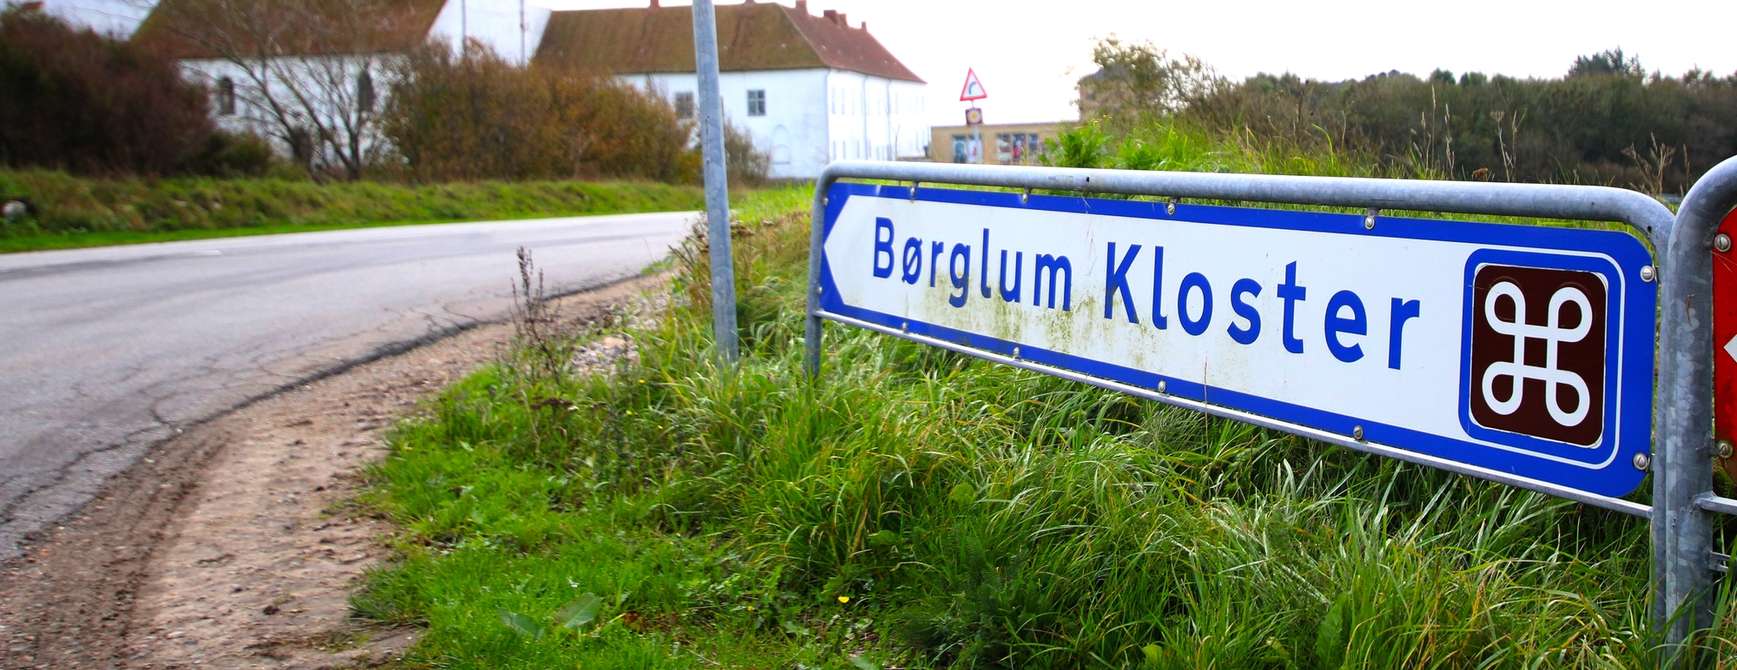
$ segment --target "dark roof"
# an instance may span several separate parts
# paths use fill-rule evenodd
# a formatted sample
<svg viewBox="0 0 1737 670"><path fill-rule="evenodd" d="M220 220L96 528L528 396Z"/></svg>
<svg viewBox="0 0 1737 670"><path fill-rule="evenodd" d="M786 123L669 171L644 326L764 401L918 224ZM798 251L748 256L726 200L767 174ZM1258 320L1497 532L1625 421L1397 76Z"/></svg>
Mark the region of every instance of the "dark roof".
<svg viewBox="0 0 1737 670"><path fill-rule="evenodd" d="M247 2L200 0L160 0L132 39L139 44L166 50L172 57L184 59L221 59L222 51L251 52L258 50L258 41L266 35L275 46L271 55L338 55L408 51L424 43L447 0L371 0L369 16L354 17L354 0L254 0ZM220 6L240 7L251 13L246 17L212 9ZM354 30L354 32L322 29L334 25Z"/></svg>
<svg viewBox="0 0 1737 670"><path fill-rule="evenodd" d="M885 78L923 83L922 79L902 64L865 27L849 28L842 15L812 16L806 10L773 3L753 2L716 7L721 71L776 70L826 68L852 71ZM691 6L554 12L535 57L538 63L609 73L690 73L695 70Z"/></svg>

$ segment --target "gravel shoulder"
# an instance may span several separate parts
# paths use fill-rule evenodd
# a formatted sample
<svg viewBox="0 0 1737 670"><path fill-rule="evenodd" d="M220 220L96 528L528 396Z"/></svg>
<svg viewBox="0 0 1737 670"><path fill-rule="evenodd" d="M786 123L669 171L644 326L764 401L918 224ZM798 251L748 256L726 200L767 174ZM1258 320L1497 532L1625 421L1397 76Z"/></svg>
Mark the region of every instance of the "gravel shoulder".
<svg viewBox="0 0 1737 670"><path fill-rule="evenodd" d="M47 533L27 555L0 570L0 668L122 667L141 668L232 667L300 668L367 667L390 662L414 639L414 630L377 628L351 619L347 600L358 578L390 556L384 540L392 528L352 503L363 484L361 469L386 455L384 434L396 420L416 411L419 401L500 355L514 332L509 324L489 324L298 386L207 421L155 447L138 465L117 478L79 514ZM665 280L646 276L558 299L558 309L567 321L597 322Z"/></svg>

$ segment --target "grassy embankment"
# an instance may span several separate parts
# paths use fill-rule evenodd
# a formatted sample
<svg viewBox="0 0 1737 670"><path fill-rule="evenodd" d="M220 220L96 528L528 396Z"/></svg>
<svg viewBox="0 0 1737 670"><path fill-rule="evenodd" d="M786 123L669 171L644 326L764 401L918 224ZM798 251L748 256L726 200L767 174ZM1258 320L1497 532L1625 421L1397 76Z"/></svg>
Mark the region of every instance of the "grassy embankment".
<svg viewBox="0 0 1737 670"><path fill-rule="evenodd" d="M239 236L445 222L700 209L704 201L698 188L643 182L593 182L461 183L419 186L374 182L320 184L296 180L183 178L154 180L81 178L51 171L0 171L0 196L29 198L40 210L38 217L11 224L0 223L0 253Z"/></svg>
<svg viewBox="0 0 1737 670"><path fill-rule="evenodd" d="M713 365L703 252L691 247L676 262L675 302L659 324L634 333L642 359L601 376L553 375L531 349L459 383L394 434L392 457L375 470L371 502L402 526L400 563L375 574L353 603L362 617L428 628L406 663L411 667L1223 667L1646 667L1654 663L1647 611L1648 527L1638 520L1518 490L1436 472L830 325L826 371L818 384L804 381L800 364L807 193L796 190L757 194L739 206L738 258L745 357L734 375ZM1333 172L1284 157L1192 140L1149 149L1170 169ZM1732 659L1728 622L1710 646Z"/></svg>

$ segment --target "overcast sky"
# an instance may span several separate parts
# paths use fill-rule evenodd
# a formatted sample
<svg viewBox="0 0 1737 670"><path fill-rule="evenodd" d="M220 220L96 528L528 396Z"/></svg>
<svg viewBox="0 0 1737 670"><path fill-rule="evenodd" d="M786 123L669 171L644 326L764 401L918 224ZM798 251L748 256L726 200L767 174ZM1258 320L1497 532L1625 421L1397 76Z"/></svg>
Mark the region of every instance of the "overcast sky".
<svg viewBox="0 0 1737 670"><path fill-rule="evenodd" d="M1075 119L1073 81L1092 71L1090 56L1095 40L1112 34L1126 41L1149 40L1163 48L1200 57L1223 74L1238 79L1260 72L1292 72L1304 77L1337 80L1395 70L1425 75L1436 68L1537 77L1560 76L1577 56L1615 47L1639 55L1646 68L1678 75L1696 66L1725 76L1737 72L1737 0L1653 0L1649 2L1494 0L1264 2L1245 0L810 0L810 12L835 9L846 13L853 26L867 19L872 33L929 84L931 121L948 125L962 123L962 104L956 101L968 67L976 69L991 97L982 104L989 123ZM531 0L558 9L646 6L643 0Z"/></svg>

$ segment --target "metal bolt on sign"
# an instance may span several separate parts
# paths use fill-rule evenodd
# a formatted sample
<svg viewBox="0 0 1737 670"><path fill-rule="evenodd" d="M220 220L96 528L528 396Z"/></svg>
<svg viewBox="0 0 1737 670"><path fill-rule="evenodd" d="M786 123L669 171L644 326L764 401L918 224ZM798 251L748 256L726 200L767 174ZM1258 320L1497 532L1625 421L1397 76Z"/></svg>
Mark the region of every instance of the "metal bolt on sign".
<svg viewBox="0 0 1737 670"><path fill-rule="evenodd" d="M1662 660L1672 667L1687 659L1695 633L1713 624L1714 567L1726 558L1713 551L1713 513L1737 515L1737 500L1715 496L1712 486L1712 456L1729 457L1729 442L1714 442L1713 390L1713 249L1727 253L1732 242L1717 229L1726 214L1737 208L1737 157L1711 168L1686 196L1678 212L1634 191L1603 187L852 161L828 165L816 185L811 233L804 369L816 381L821 373L822 323L825 320L1270 429L1308 439L1498 482L1649 519L1653 547L1653 621L1665 635ZM1128 349L1087 340L1058 339L1059 345L1044 339L1066 319L1094 319L1096 329L1111 338L1122 331L1109 329L1142 327L1149 338L1157 313L1141 311L1138 326L1127 325L1136 307L1159 304L1153 269L1141 281L1151 286L1150 301L1090 295L1092 303L1080 302L1101 279L1105 292L1144 290L1125 278L1133 267L1152 268L1152 239L1168 230L1217 225L1212 235L1192 235L1189 242L1232 264L1272 257L1272 238L1258 237L1276 226L1291 235L1335 235L1322 249L1374 245L1390 238L1423 249L1436 239L1480 248L1465 262L1466 276L1439 279L1457 285L1466 305L1510 302L1516 307L1466 314L1465 341L1451 349L1472 362L1480 352L1539 340L1548 347L1589 346L1594 336L1589 315L1617 309L1599 287L1621 286L1624 322L1635 327L1605 325L1601 360L1626 383L1603 396L1624 398L1623 431L1606 441L1629 446L1611 448L1608 471L1613 483L1583 482L1544 466L1490 467L1459 453L1432 453L1429 443L1386 443L1365 438L1404 440L1407 430L1378 430L1393 425L1373 408L1347 433L1340 413L1324 418L1266 396L1219 392L1226 379L1223 366L1214 366L1213 385L1160 358L1151 368L1128 367L1113 357ZM1047 288L1055 293L1062 278L1084 293L1028 296L1007 313L1016 327L991 333L973 331L966 317L949 317L948 309L988 308L969 302L995 300L987 276L978 284L934 272L932 282L901 281L889 266L894 222L878 231L873 187L847 182L887 180L1081 193L1081 198L1033 200L1020 210L1020 217L1046 216L1062 225L1038 234L1058 247L1028 252L1047 254ZM984 250L957 268L985 262L992 236L1007 250L1022 238L995 220L1008 204L1021 202L1023 194L936 189L934 194L915 194L910 206L920 209L934 201L980 207L976 216L932 216L898 224L908 229L963 224ZM1584 402L1590 382L1612 378L1531 367L1524 360L1497 359L1484 370L1553 391L1534 401L1537 416L1592 425ZM1392 308L1379 323L1401 324L1416 317L1401 296L1358 302L1355 295L1340 298L1329 334L1355 319L1364 350L1332 350L1347 365L1388 366L1399 371L1404 360L1385 342L1403 342L1398 332L1378 334L1361 313L1375 307ZM1621 223L1651 246L1635 245L1632 237L1609 231L1539 228L1523 236L1505 237L1514 226L1394 218L1403 225L1374 227L1380 209ZM1222 326L1207 329L1210 309L1191 307L1214 296L1210 266L1181 279L1183 288L1171 288L1163 337L1228 337ZM1172 215L1176 199L1194 199L1364 209L1365 215L1218 206L1176 226L1135 228L1161 215L1134 201L1087 200L1092 193L1171 198L1163 213ZM1483 389L1483 404L1466 408L1465 394L1476 388L1462 381L1461 414L1471 432L1481 422L1508 426L1521 403L1517 390L1508 396ZM1331 273L1327 263L1276 268L1278 290L1294 296L1306 282ZM1541 324L1521 317L1520 299L1580 311L1581 317ZM1598 250L1574 245L1622 247L1621 260L1607 272L1590 259ZM829 212L829 197L867 198L862 213ZM1652 492L1650 505L1629 499L1628 493L1650 474ZM1500 240L1538 240L1517 256ZM1040 313L1043 328L1020 330L1018 320ZM1072 275L1062 275L1062 248L1073 250ZM1355 266L1361 273L1382 262L1395 263L1373 255ZM1527 265L1532 257L1565 258L1558 265ZM1173 241L1165 263L1187 262ZM828 232L855 225L854 234L829 241ZM1563 432L1554 444L1579 444L1581 437ZM859 300L865 290L886 291L882 300ZM1603 279L1577 279L1575 274L1606 272ZM843 268L853 262L862 274L845 277ZM1395 285L1415 278L1381 274ZM871 258L884 281L868 277ZM1316 339L1309 352L1335 346ZM1501 344L1493 349L1478 344L1480 337ZM942 228L930 238L955 240ZM850 253L828 256L833 244ZM1532 294L1532 284L1556 288ZM1307 250L1285 248L1287 259ZM1241 331L1248 340L1270 335ZM957 318L938 327L933 318ZM1266 244L1267 255L1247 245ZM1234 297L1218 313L1237 307ZM1168 286L1177 287L1177 275L1167 277Z"/></svg>

